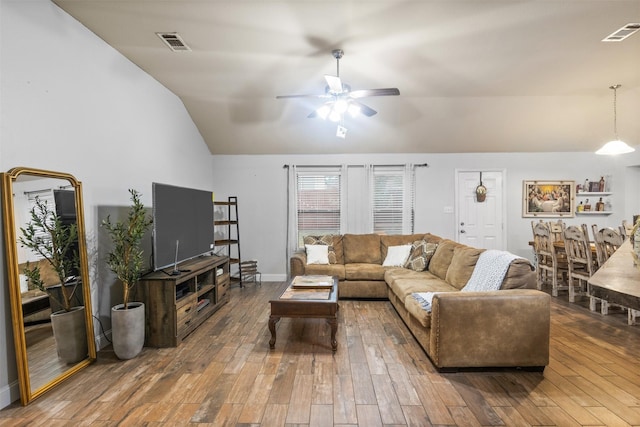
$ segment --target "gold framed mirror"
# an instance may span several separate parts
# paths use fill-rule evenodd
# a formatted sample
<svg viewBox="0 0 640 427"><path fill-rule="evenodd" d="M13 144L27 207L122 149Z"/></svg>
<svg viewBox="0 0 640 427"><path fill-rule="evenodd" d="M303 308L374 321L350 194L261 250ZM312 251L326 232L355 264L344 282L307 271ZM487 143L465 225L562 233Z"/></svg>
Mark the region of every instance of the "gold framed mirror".
<svg viewBox="0 0 640 427"><path fill-rule="evenodd" d="M21 401L24 406L96 360L96 353L92 314L81 184L71 174L23 167L19 167L2 174L3 220L7 269L12 311L12 318ZM70 338L63 335L73 322L79 323L79 329L72 330ZM61 235L69 244L61 251L56 249Z"/></svg>

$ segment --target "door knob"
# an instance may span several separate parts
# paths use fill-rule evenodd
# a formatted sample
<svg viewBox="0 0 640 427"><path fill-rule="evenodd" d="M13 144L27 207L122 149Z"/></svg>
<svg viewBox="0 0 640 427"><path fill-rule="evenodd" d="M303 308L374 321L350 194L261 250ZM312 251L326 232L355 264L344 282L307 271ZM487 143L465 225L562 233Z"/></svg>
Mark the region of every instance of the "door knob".
<svg viewBox="0 0 640 427"><path fill-rule="evenodd" d="M466 231L464 230L460 230L460 233L466 233Z"/></svg>
<svg viewBox="0 0 640 427"><path fill-rule="evenodd" d="M464 222L461 222L460 225L463 226L465 225Z"/></svg>

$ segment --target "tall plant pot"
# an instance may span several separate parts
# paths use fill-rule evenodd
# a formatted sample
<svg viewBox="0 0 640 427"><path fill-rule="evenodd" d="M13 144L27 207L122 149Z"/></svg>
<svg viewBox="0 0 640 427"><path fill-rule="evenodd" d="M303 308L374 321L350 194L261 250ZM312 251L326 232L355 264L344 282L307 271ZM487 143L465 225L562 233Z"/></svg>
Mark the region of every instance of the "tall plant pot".
<svg viewBox="0 0 640 427"><path fill-rule="evenodd" d="M57 350L58 356L62 361L69 364L76 363L86 358L88 354L87 333L85 317L85 306L73 307L70 312L62 311L53 312L50 317Z"/></svg>
<svg viewBox="0 0 640 427"><path fill-rule="evenodd" d="M123 303L112 307L111 315L113 348L116 355L119 359L130 359L136 357L141 351L144 345L145 333L145 308L144 303L138 302L133 302L128 304L128 308L125 309Z"/></svg>

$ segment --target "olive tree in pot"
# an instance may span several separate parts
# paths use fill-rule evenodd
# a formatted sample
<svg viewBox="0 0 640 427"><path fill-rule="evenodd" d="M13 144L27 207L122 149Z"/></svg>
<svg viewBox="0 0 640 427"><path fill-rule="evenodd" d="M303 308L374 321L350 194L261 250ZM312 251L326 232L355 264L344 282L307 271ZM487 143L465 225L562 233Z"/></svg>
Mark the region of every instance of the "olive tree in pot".
<svg viewBox="0 0 640 427"><path fill-rule="evenodd" d="M130 359L138 355L144 346L145 330L145 308L143 302L129 302L131 290L136 285L142 274L143 262L143 251L140 246L141 241L152 221L145 211L144 205L140 202L140 194L135 190L129 189L132 203L125 221L112 222L109 215L102 223L112 241L113 246L107 257L107 264L122 284L123 294L123 303L111 308L113 350L119 359Z"/></svg>
<svg viewBox="0 0 640 427"><path fill-rule="evenodd" d="M84 305L74 306L76 291L81 294L81 280L75 277L79 269L79 258L77 250L78 236L77 223L65 224L49 205L42 199L36 198L34 206L29 212L31 218L24 228L20 227L21 235L18 239L21 246L29 249L48 264L53 270L59 281L58 285L46 284L41 275L41 262L33 265L28 261L23 272L33 286L48 294L49 299L62 309L51 313L50 318L58 356L63 362L71 364L82 360L87 357L88 349Z"/></svg>

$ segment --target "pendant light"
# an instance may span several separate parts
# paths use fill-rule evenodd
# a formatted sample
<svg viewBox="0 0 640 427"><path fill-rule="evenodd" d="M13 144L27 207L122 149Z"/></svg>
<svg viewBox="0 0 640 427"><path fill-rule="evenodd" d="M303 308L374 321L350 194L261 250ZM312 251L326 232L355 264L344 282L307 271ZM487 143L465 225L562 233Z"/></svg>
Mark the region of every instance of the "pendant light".
<svg viewBox="0 0 640 427"><path fill-rule="evenodd" d="M601 148L595 154L604 155L613 155L629 153L636 150L627 144L619 139L617 131L617 112L616 108L617 98L617 90L621 85L619 84L608 87L614 91L614 101L613 105L614 117L614 133L615 139L607 143Z"/></svg>

